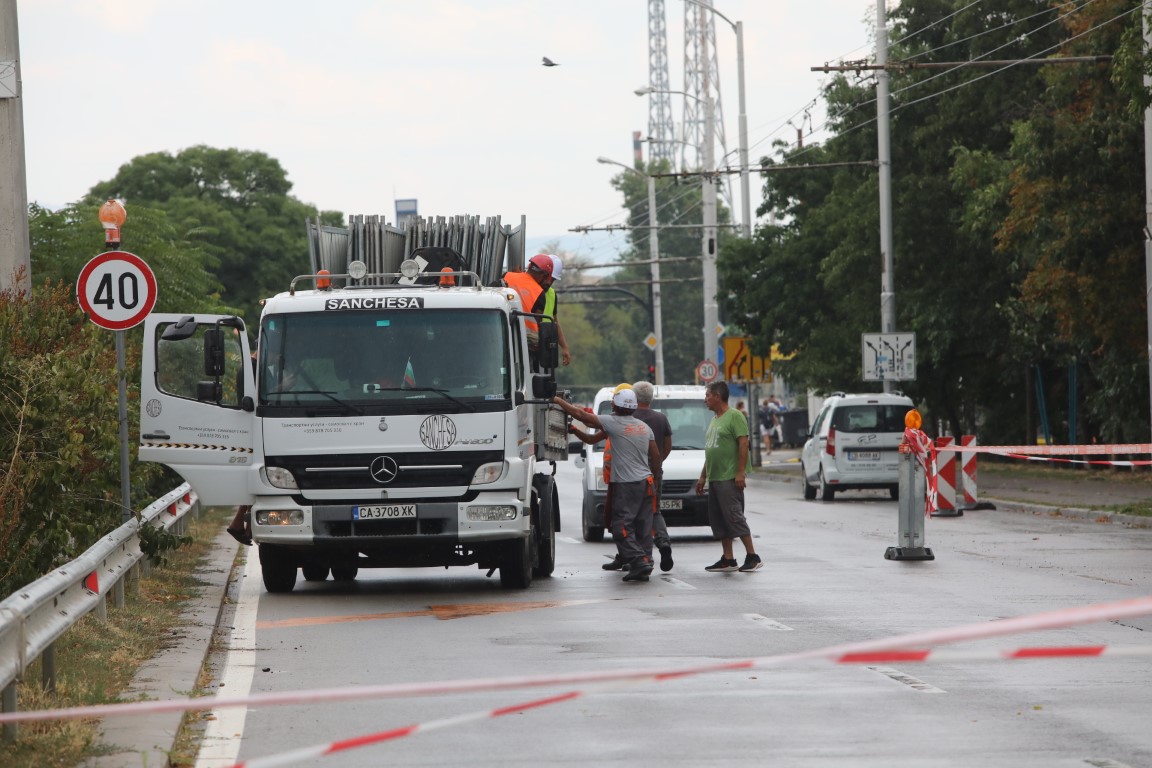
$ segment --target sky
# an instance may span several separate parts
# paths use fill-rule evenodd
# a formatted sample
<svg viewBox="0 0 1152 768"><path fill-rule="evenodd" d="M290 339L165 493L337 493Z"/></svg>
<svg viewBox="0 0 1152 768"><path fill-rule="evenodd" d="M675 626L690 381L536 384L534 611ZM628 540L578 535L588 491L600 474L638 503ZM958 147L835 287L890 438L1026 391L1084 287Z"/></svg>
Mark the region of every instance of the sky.
<svg viewBox="0 0 1152 768"><path fill-rule="evenodd" d="M516 226L524 215L529 244L560 239L565 249L597 261L609 260L626 243L623 234L577 235L570 229L625 223L621 197L610 181L622 169L597 163L598 156L632 165L632 132L648 133L648 98L633 93L648 83L648 1L642 0L194 0L18 0L23 108L29 201L53 208L75 201L136 156L198 145L265 152L283 165L298 200L349 214L383 214L394 221L395 199L416 199L422 216L495 215ZM801 126L809 143L820 140L824 112L819 89L829 76L810 67L871 56L875 0L713 0L714 7L732 21L743 21L748 140L752 160L769 153L776 138L794 142ZM736 38L731 26L717 18L716 37L723 122L732 167L738 165L738 103ZM683 91L684 0L665 0L670 88ZM679 127L683 96L672 94L673 115ZM733 176L734 204L739 219L739 183ZM752 210L760 197L753 177ZM545 55L560 66L542 66Z"/></svg>

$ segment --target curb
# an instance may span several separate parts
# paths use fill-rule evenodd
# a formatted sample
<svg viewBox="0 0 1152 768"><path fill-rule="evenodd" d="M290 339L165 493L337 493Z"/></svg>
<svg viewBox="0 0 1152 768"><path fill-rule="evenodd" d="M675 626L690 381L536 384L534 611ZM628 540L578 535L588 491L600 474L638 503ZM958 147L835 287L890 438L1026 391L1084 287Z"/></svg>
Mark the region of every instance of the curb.
<svg viewBox="0 0 1152 768"><path fill-rule="evenodd" d="M212 646L212 640L221 617L228 588L233 578L233 570L239 556L239 545L222 529L215 539L212 551L195 573L204 582L197 597L191 600L174 630L172 644L138 669L132 682L121 695L122 700L167 700L185 697L193 693ZM122 768L128 765L167 766L184 717L182 712L174 712L127 718L108 718L100 724L100 740L106 750L104 754L83 761L78 768Z"/></svg>

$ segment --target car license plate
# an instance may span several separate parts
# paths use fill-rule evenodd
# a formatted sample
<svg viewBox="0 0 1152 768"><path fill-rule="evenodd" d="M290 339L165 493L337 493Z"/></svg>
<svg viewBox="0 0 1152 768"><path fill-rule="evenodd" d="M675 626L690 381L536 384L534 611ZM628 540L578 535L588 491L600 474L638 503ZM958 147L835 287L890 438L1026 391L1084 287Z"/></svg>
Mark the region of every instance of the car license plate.
<svg viewBox="0 0 1152 768"><path fill-rule="evenodd" d="M367 520L416 518L416 504L401 504L394 505L353 506L353 520Z"/></svg>
<svg viewBox="0 0 1152 768"><path fill-rule="evenodd" d="M680 499L671 499L667 500L661 499L659 503L659 508L662 510L682 510L683 506L683 501Z"/></svg>
<svg viewBox="0 0 1152 768"><path fill-rule="evenodd" d="M879 461L880 457L880 453L876 451L848 451L848 459L851 461Z"/></svg>

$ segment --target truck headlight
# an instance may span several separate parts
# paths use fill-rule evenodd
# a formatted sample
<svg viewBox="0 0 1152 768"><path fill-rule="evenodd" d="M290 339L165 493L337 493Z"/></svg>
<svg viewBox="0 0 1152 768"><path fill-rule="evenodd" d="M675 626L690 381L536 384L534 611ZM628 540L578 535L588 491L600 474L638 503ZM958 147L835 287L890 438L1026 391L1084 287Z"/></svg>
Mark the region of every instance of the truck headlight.
<svg viewBox="0 0 1152 768"><path fill-rule="evenodd" d="M471 483L473 485L487 484L495 482L502 477L504 468L504 462L497 462L481 465L474 473Z"/></svg>
<svg viewBox="0 0 1152 768"><path fill-rule="evenodd" d="M292 474L289 470L279 467L269 466L265 468L265 475L272 486L277 488L295 490L300 490Z"/></svg>
<svg viewBox="0 0 1152 768"><path fill-rule="evenodd" d="M299 509L290 509L286 510L261 510L256 512L255 517L257 525L272 526L301 525L304 523L304 512Z"/></svg>
<svg viewBox="0 0 1152 768"><path fill-rule="evenodd" d="M516 520L519 515L519 511L517 507L508 505L476 505L467 507L467 519L470 521L507 521Z"/></svg>

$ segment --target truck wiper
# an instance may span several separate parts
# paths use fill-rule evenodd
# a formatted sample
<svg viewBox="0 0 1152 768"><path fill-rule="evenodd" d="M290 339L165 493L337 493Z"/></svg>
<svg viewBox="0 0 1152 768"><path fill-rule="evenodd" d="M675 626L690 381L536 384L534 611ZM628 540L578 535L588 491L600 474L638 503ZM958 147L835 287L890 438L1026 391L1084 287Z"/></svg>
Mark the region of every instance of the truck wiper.
<svg viewBox="0 0 1152 768"><path fill-rule="evenodd" d="M346 411L351 412L357 415L364 415L363 410L347 402L336 397L332 391L318 390L280 390L269 393L269 396L281 396L290 395L294 396L301 395L323 395Z"/></svg>
<svg viewBox="0 0 1152 768"><path fill-rule="evenodd" d="M475 407L456 398L451 395L444 389L425 387L405 387L403 388L388 388L386 391L421 392L434 392L455 403L462 408L465 408L470 411L475 412Z"/></svg>

